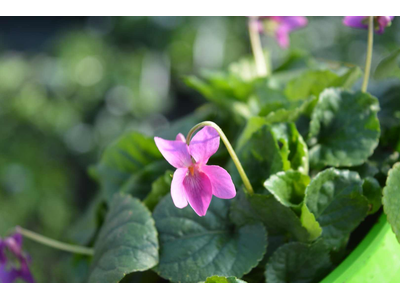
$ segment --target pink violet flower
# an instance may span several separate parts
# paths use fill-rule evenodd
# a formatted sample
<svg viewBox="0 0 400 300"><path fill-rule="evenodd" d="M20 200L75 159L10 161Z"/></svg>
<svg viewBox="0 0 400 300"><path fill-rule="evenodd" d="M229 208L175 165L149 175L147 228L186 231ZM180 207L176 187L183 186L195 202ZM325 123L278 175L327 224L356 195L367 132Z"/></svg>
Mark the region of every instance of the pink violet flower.
<svg viewBox="0 0 400 300"><path fill-rule="evenodd" d="M346 16L343 20L343 24L349 27L368 29L368 16ZM374 19L374 28L376 33L381 34L383 33L385 28L390 26L391 22L394 18L394 16L375 16Z"/></svg>
<svg viewBox="0 0 400 300"><path fill-rule="evenodd" d="M188 146L184 136L180 133L177 135L176 140L167 140L157 137L154 138L156 145L163 156L176 170L174 173L171 185L171 195L175 206L179 208L185 208L188 203L199 216L205 216L213 195L222 199L230 199L236 196L236 192L235 187L229 174L225 169L215 165L207 165L209 158L219 149L220 137L216 130L212 127L206 126L195 134Z"/></svg>
<svg viewBox="0 0 400 300"><path fill-rule="evenodd" d="M30 283L34 282L33 277L29 269L29 258L22 250L22 236L20 233L16 233L4 239L0 239L0 283L13 283L19 278L25 281ZM17 264L13 263L17 261Z"/></svg>
<svg viewBox="0 0 400 300"><path fill-rule="evenodd" d="M308 22L307 18L303 16L263 16L258 18L258 27L259 31L274 36L281 48L286 48L290 45L289 34L293 31L299 29L306 26Z"/></svg>

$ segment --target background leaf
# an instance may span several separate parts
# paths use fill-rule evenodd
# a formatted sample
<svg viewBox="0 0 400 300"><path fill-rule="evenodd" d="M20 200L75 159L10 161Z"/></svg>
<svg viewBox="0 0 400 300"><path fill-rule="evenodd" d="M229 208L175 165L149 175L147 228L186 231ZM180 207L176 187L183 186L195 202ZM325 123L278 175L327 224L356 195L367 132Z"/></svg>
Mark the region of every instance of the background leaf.
<svg viewBox="0 0 400 300"><path fill-rule="evenodd" d="M228 214L231 201L213 198L206 216L201 218L189 206L183 209L178 209L174 205L169 194L159 203L154 212L154 216L160 239L160 260L157 270L159 275L174 282L197 282L204 281L209 277L214 275L225 276L234 276L239 278L255 267L262 258L266 250L267 244L265 227L260 223L237 226L230 222Z"/></svg>
<svg viewBox="0 0 400 300"><path fill-rule="evenodd" d="M377 212L378 211L382 204L382 189L379 183L375 178L371 177L367 177L363 180L363 184L362 186L363 190L363 194L366 198L368 201L370 206L368 214L373 214Z"/></svg>
<svg viewBox="0 0 400 300"><path fill-rule="evenodd" d="M369 94L359 92L355 94L337 89L327 89L321 95L312 115L309 136L311 146L310 153L310 162L313 167L336 166L354 166L362 164L371 155L378 144L380 133L380 128L377 113L379 109L378 100Z"/></svg>
<svg viewBox="0 0 400 300"><path fill-rule="evenodd" d="M400 201L400 163L396 163L390 171L387 178L386 185L383 190L383 197L382 199L384 211L387 216L387 220L391 226L393 231L396 236L398 241L400 242L400 218L398 217L399 213Z"/></svg>
<svg viewBox="0 0 400 300"><path fill-rule="evenodd" d="M385 79L389 77L400 77L400 59L399 61L400 53L400 49L397 49L397 50L393 52L388 56L381 60L376 69L375 68L374 78L378 80Z"/></svg>
<svg viewBox="0 0 400 300"><path fill-rule="evenodd" d="M157 233L154 222L148 209L138 200L126 195L119 194L114 197L104 223L101 229L94 248L95 253L88 282L119 282L126 274L134 272L147 270L155 266L158 262L158 244Z"/></svg>
<svg viewBox="0 0 400 300"><path fill-rule="evenodd" d="M305 204L311 213L313 213L322 228L322 236L326 244L334 248L338 246L343 238L354 230L366 216L369 208L367 199L362 194L362 182L358 174L354 172L338 170L331 168L319 173L314 177L306 189L305 198Z"/></svg>
<svg viewBox="0 0 400 300"><path fill-rule="evenodd" d="M325 276L332 266L330 260L329 251L322 242L317 242L311 245L297 242L293 242L282 246L276 250L267 263L265 274L267 283L290 283L313 282L317 282Z"/></svg>

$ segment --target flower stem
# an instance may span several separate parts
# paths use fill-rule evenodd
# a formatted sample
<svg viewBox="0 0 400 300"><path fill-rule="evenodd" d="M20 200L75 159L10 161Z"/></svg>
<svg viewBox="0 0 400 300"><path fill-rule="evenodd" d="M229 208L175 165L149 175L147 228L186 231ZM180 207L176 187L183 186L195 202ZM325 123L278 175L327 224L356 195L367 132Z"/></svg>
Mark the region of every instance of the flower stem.
<svg viewBox="0 0 400 300"><path fill-rule="evenodd" d="M369 16L368 19L368 37L367 54L365 68L365 72L362 87L362 92L366 92L367 90L370 73L371 64L373 47L373 30L374 32L373 23L373 16Z"/></svg>
<svg viewBox="0 0 400 300"><path fill-rule="evenodd" d="M222 130L218 125L213 122L209 121L204 121L194 126L189 132L186 139L187 144L189 145L191 139L194 133L199 129L206 126L209 126L215 129L216 129L228 151L238 171L247 190L249 194L253 194L254 192L253 188L235 152L229 141L226 136Z"/></svg>
<svg viewBox="0 0 400 300"><path fill-rule="evenodd" d="M262 77L267 76L268 72L265 57L263 51L261 42L260 37L257 26L257 17L250 17L249 24L248 22L249 29L249 33L252 50L254 56L257 73L259 77Z"/></svg>
<svg viewBox="0 0 400 300"><path fill-rule="evenodd" d="M26 229L19 227L17 227L17 231L27 238L48 246L54 248L65 251L79 254L88 255L94 255L94 250L91 248L89 248L67 244L48 238Z"/></svg>

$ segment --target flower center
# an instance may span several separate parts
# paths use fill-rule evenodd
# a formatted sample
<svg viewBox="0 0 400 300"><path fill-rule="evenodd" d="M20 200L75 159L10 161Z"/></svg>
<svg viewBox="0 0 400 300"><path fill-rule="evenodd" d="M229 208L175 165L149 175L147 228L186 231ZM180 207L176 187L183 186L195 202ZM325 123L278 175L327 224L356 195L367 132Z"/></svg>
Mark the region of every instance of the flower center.
<svg viewBox="0 0 400 300"><path fill-rule="evenodd" d="M196 166L192 165L188 168L191 175L194 176L195 167Z"/></svg>

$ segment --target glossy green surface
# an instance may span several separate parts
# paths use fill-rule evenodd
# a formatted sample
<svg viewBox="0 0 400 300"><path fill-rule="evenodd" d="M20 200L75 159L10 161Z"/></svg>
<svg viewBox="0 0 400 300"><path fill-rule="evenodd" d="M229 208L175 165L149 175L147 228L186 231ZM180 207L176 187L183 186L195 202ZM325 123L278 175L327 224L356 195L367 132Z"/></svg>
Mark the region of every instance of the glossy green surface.
<svg viewBox="0 0 400 300"><path fill-rule="evenodd" d="M386 220L386 215L382 214L378 221L364 239L357 247L337 268L321 281L323 283L383 283L400 282L400 245L397 241L395 235Z"/></svg>

